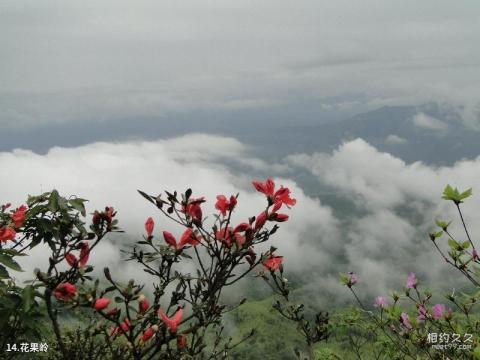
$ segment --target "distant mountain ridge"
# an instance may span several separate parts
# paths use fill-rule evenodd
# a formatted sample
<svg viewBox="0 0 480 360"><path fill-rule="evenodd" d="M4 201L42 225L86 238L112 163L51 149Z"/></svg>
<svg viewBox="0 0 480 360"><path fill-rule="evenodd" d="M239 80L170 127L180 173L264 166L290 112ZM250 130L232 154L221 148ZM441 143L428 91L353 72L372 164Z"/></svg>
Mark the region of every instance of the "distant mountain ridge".
<svg viewBox="0 0 480 360"><path fill-rule="evenodd" d="M480 155L480 132L467 128L463 123L460 116L455 110L439 106L435 104L426 104L419 106L388 106L372 111L360 114L348 119L332 123L315 126L283 128L283 144L292 152L331 152L343 141L351 140L360 137L379 149L402 159L408 163L422 161L429 164L442 165L448 165L465 158L475 158Z"/></svg>
<svg viewBox="0 0 480 360"><path fill-rule="evenodd" d="M456 109L431 103L418 106L387 106L342 120L330 118L328 114L311 114L309 118L301 117L296 118L294 114L283 114L281 119L270 113L255 112L223 113L200 113L193 115L173 115L160 118L124 119L101 121L86 120L82 122L47 125L29 129L20 129L0 131L0 151L9 151L15 147L25 148L42 153L54 146L72 147L99 141L122 141L134 139L152 140L177 136L193 132L200 132L234 137L247 144L252 145L257 155L270 161L274 161L293 153L331 152L343 142L360 137L379 149L402 159L408 163L422 161L428 164L449 165L463 158L474 158L480 155L480 132L465 127ZM317 115L319 121L314 121Z"/></svg>

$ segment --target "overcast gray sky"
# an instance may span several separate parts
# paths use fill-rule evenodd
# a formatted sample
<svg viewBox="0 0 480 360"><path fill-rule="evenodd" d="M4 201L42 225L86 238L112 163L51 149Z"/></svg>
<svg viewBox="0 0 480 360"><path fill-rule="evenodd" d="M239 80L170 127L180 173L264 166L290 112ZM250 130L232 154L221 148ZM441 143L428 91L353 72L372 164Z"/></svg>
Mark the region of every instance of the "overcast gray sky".
<svg viewBox="0 0 480 360"><path fill-rule="evenodd" d="M428 101L446 101L456 106L464 106L465 119L470 122L478 121L480 8L479 1L341 1L226 0L212 1L40 1L0 0L0 125L2 129L73 121L78 122L164 116L181 112L194 119L196 111L221 111L225 113L247 109L282 113L309 105L314 107L310 117L320 116L322 109L363 110L389 104L416 104Z"/></svg>

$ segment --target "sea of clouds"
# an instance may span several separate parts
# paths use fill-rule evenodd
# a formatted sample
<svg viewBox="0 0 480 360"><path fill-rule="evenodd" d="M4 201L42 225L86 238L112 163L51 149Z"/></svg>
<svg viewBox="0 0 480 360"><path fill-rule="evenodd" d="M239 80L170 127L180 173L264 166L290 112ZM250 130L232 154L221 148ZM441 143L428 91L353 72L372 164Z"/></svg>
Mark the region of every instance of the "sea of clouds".
<svg viewBox="0 0 480 360"><path fill-rule="evenodd" d="M192 187L194 196L205 196L204 215L214 213L215 195L240 193L239 203L234 215L234 222L244 221L250 216L258 214L265 205L265 198L253 189L251 181L270 174L278 184L289 186L298 204L287 212L291 217L273 238L272 243L285 258L286 271L304 277L304 285L321 298L325 294L349 299L345 289L338 284L338 272L356 271L360 276L361 294L372 296L402 287L409 272L414 271L423 283L431 282L433 288L464 286L450 281L459 276L444 263L429 242L427 234L436 218L456 219L453 207L441 199L441 192L447 183L463 188L473 187L475 194L480 176L480 158L460 161L451 167L434 167L419 163L407 164L387 153L382 153L360 138L344 143L331 153L295 154L276 164L254 156L249 147L232 138L199 134L192 134L181 137L148 142L96 143L74 148L53 148L43 156L23 149L0 153L0 167L3 175L0 180L0 203L11 202L16 206L25 202L26 197L56 188L62 195L76 195L88 199L87 208L88 213L112 205L118 212L119 225L127 234L113 234L92 253L90 263L96 266L98 272L108 265L118 277L126 280L133 277L150 281L134 262L123 263L121 249L125 249L144 234L144 220L151 215L156 221L155 233L161 240L161 231L168 230L179 236L181 230L166 219L137 193L138 188L155 195L165 190L183 191ZM343 215L303 188L295 177L300 171L309 173L320 186L330 186L342 197L348 199L357 210L357 215ZM48 261L46 249L40 246L21 262L26 272L17 275L22 279L30 277L34 268L46 268ZM475 196L464 204L466 219L474 239L480 232L480 226L476 218L480 211L479 197ZM460 223L456 221L452 224L454 233L461 234Z"/></svg>

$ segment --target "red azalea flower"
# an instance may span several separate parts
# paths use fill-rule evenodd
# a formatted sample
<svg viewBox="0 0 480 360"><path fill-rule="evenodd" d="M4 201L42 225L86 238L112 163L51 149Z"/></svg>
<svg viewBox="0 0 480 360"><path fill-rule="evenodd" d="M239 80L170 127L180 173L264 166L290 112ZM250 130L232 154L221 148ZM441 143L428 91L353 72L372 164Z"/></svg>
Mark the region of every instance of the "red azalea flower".
<svg viewBox="0 0 480 360"><path fill-rule="evenodd" d="M71 253L67 253L65 256L65 259L70 266L75 266L77 262L77 259L75 255Z"/></svg>
<svg viewBox="0 0 480 360"><path fill-rule="evenodd" d="M253 266L255 262L256 258L256 254L253 247L250 247L248 250L248 256L247 254L246 259L250 266Z"/></svg>
<svg viewBox="0 0 480 360"><path fill-rule="evenodd" d="M256 218L254 229L257 231L261 229L264 225L266 223L267 219L268 216L266 211L261 212Z"/></svg>
<svg viewBox="0 0 480 360"><path fill-rule="evenodd" d="M226 216L227 212L233 210L237 203L237 198L233 195L231 195L229 200L223 195L218 195L217 197L217 201L214 208L218 209L223 216Z"/></svg>
<svg viewBox="0 0 480 360"><path fill-rule="evenodd" d="M265 183L263 183L259 181L253 181L252 183L256 190L264 194L268 197L273 197L274 193L275 185L272 179L268 178Z"/></svg>
<svg viewBox="0 0 480 360"><path fill-rule="evenodd" d="M288 220L289 218L290 217L286 214L271 213L269 217L269 220L277 222L284 222Z"/></svg>
<svg viewBox="0 0 480 360"><path fill-rule="evenodd" d="M274 212L280 209L283 203L284 204L288 207L294 206L296 203L296 199L291 198L290 195L290 191L289 189L282 186L281 185L280 189L275 192L273 197L274 207Z"/></svg>
<svg viewBox="0 0 480 360"><path fill-rule="evenodd" d="M201 198L193 199L189 199L188 204L183 207L182 212L183 212L193 219L196 223L200 224L202 221L202 214L201 203L205 202L204 197L199 197Z"/></svg>
<svg viewBox="0 0 480 360"><path fill-rule="evenodd" d="M1 206L1 211L3 212L11 206L11 203L7 203Z"/></svg>
<svg viewBox="0 0 480 360"><path fill-rule="evenodd" d="M138 312L142 314L144 314L150 308L150 304L147 298L142 294L141 294L138 299L139 304L139 308Z"/></svg>
<svg viewBox="0 0 480 360"><path fill-rule="evenodd" d="M215 236L216 240L220 241L226 244L227 247L231 247L232 237L233 232L233 228L231 227L227 227L229 228L224 228L217 230Z"/></svg>
<svg viewBox="0 0 480 360"><path fill-rule="evenodd" d="M101 214L96 210L93 214L92 219L93 224L98 225L100 222L101 218Z"/></svg>
<svg viewBox="0 0 480 360"><path fill-rule="evenodd" d="M115 338L118 334L120 332L120 328L118 327L113 327L110 332L110 337Z"/></svg>
<svg viewBox="0 0 480 360"><path fill-rule="evenodd" d="M115 215L114 208L112 207L106 207L105 212L105 219L109 225L110 224L112 223L112 220Z"/></svg>
<svg viewBox="0 0 480 360"><path fill-rule="evenodd" d="M64 283L59 284L53 292L53 295L58 299L64 301L68 301L72 299L77 293L77 291L76 287L72 284L68 282Z"/></svg>
<svg viewBox="0 0 480 360"><path fill-rule="evenodd" d="M268 269L271 271L275 271L279 269L283 261L283 256L273 256L272 253L266 261L265 261L263 265Z"/></svg>
<svg viewBox="0 0 480 360"><path fill-rule="evenodd" d="M156 325L151 325L143 334L141 340L144 343L148 341L148 340L152 338L158 329L158 326Z"/></svg>
<svg viewBox="0 0 480 360"><path fill-rule="evenodd" d="M94 306L95 310L100 311L108 307L111 302L111 300L107 298L100 298L96 300Z"/></svg>
<svg viewBox="0 0 480 360"><path fill-rule="evenodd" d="M167 231L163 231L163 234L165 242L172 247L173 247L176 249L177 249L177 245L176 238L171 233Z"/></svg>
<svg viewBox="0 0 480 360"><path fill-rule="evenodd" d="M187 345L187 337L184 335L179 335L177 338L177 347L178 349L182 349L186 347Z"/></svg>
<svg viewBox="0 0 480 360"><path fill-rule="evenodd" d="M235 233L240 232L244 232L251 228L249 224L247 223L240 223L234 228L233 232Z"/></svg>
<svg viewBox="0 0 480 360"><path fill-rule="evenodd" d="M108 225L111 225L113 218L116 214L113 207L106 207L104 211L105 212L100 213L97 211L94 212L92 219L92 221L94 225L98 225L102 219L106 221Z"/></svg>
<svg viewBox="0 0 480 360"><path fill-rule="evenodd" d="M148 237L151 237L153 232L154 226L154 220L150 217L149 217L146 222L145 225L145 229Z"/></svg>
<svg viewBox="0 0 480 360"><path fill-rule="evenodd" d="M268 178L265 183L258 181L253 181L252 183L256 190L265 194L269 200L271 204L274 204L273 212L277 212L284 203L288 207L296 205L296 199L290 198L290 190L282 186L275 192L275 184L271 178Z"/></svg>
<svg viewBox="0 0 480 360"><path fill-rule="evenodd" d="M109 336L114 338L119 334L123 332L124 333L128 332L131 326L131 323L129 319L127 317L120 325L119 327L114 327L111 332Z"/></svg>
<svg viewBox="0 0 480 360"><path fill-rule="evenodd" d="M27 209L27 208L25 205L21 205L12 215L12 220L14 223L16 228L20 228L23 224L26 218L25 213Z"/></svg>
<svg viewBox="0 0 480 360"><path fill-rule="evenodd" d="M233 234L238 247L241 248L242 248L246 241L246 237L238 232Z"/></svg>
<svg viewBox="0 0 480 360"><path fill-rule="evenodd" d="M170 318L164 313L162 309L159 310L158 313L162 320L170 330L172 333L176 333L178 325L180 324L183 317L183 309L179 308L175 314Z"/></svg>
<svg viewBox="0 0 480 360"><path fill-rule="evenodd" d="M199 244L200 242L198 238L195 235L192 229L190 228L186 228L181 237L179 243L179 248L183 248L185 245L189 244L194 246Z"/></svg>
<svg viewBox="0 0 480 360"><path fill-rule="evenodd" d="M16 235L16 233L14 229L8 226L5 226L0 228L0 242L5 242L9 240L14 240Z"/></svg>
<svg viewBox="0 0 480 360"><path fill-rule="evenodd" d="M81 249L80 252L79 266L82 267L83 267L87 264L89 257L90 250L89 248L89 244L86 242L81 242L79 245Z"/></svg>
<svg viewBox="0 0 480 360"><path fill-rule="evenodd" d="M108 312L107 311L106 316L111 317L115 316L116 315L120 312L120 309L116 307L114 308Z"/></svg>
<svg viewBox="0 0 480 360"><path fill-rule="evenodd" d="M121 330L125 333L128 331L129 331L130 327L131 327L131 323L129 319L127 317L120 325Z"/></svg>
<svg viewBox="0 0 480 360"><path fill-rule="evenodd" d="M190 228L186 228L186 229L182 235L178 244L177 243L176 238L170 232L166 231L163 232L164 239L168 245L169 245L177 250L178 250L182 249L185 245L189 244L194 246L199 244L201 240L197 237L196 237L192 229Z"/></svg>

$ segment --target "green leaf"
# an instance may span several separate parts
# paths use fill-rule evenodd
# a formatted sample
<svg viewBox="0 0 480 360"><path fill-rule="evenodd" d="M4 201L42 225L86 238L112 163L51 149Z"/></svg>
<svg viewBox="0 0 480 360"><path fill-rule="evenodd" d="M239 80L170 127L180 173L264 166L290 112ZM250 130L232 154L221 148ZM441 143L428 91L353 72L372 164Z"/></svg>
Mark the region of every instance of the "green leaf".
<svg viewBox="0 0 480 360"><path fill-rule="evenodd" d="M48 208L51 212L55 212L58 211L59 207L59 194L57 190L53 190L50 195L48 203Z"/></svg>
<svg viewBox="0 0 480 360"><path fill-rule="evenodd" d="M14 256L28 256L27 254L18 252L14 249L4 249L1 251L5 254L7 254L13 257Z"/></svg>
<svg viewBox="0 0 480 360"><path fill-rule="evenodd" d="M472 195L472 188L469 188L469 189L465 191L460 194L460 199L462 199L462 200L466 198L467 198Z"/></svg>
<svg viewBox="0 0 480 360"><path fill-rule="evenodd" d="M4 266L0 265L0 279L5 279L10 278L8 272Z"/></svg>
<svg viewBox="0 0 480 360"><path fill-rule="evenodd" d="M442 198L448 200L450 200L454 202L458 205L458 204L463 202L462 200L466 199L467 198L472 195L472 188L469 189L461 193L459 191L457 188L453 188L449 185L447 185L444 190Z"/></svg>
<svg viewBox="0 0 480 360"><path fill-rule="evenodd" d="M436 225L442 229L442 230L446 231L448 227L451 223L451 221L446 222L448 221L439 220L435 220Z"/></svg>
<svg viewBox="0 0 480 360"><path fill-rule="evenodd" d="M470 247L470 243L467 239L467 241L464 241L462 244L463 249L468 249Z"/></svg>
<svg viewBox="0 0 480 360"><path fill-rule="evenodd" d="M473 266L474 271L476 276L480 277L480 267L477 266ZM480 296L480 292L479 290L479 294Z"/></svg>
<svg viewBox="0 0 480 360"><path fill-rule="evenodd" d="M145 199L154 204L155 204L155 198L151 196L140 190L137 190L139 194L143 196Z"/></svg>
<svg viewBox="0 0 480 360"><path fill-rule="evenodd" d="M70 200L69 199L69 204L75 209L81 213L84 217L86 216L86 212L84 202L87 200L79 198L75 198Z"/></svg>
<svg viewBox="0 0 480 360"><path fill-rule="evenodd" d="M454 200L454 199L458 193L458 190L456 191L448 184L445 188L443 192L443 194L442 198L448 200Z"/></svg>
<svg viewBox="0 0 480 360"><path fill-rule="evenodd" d="M19 271L23 271L17 262L7 255L3 254L0 254L0 263L14 270Z"/></svg>
<svg viewBox="0 0 480 360"><path fill-rule="evenodd" d="M339 275L341 283L345 285L347 285L349 282L349 277L347 275L340 273Z"/></svg>
<svg viewBox="0 0 480 360"><path fill-rule="evenodd" d="M24 312L28 312L31 308L34 303L35 291L33 287L34 286L29 285L24 288L22 292L23 308Z"/></svg>
<svg viewBox="0 0 480 360"><path fill-rule="evenodd" d="M451 239L448 240L448 244L453 250L457 250L459 246L459 245L455 240Z"/></svg>

